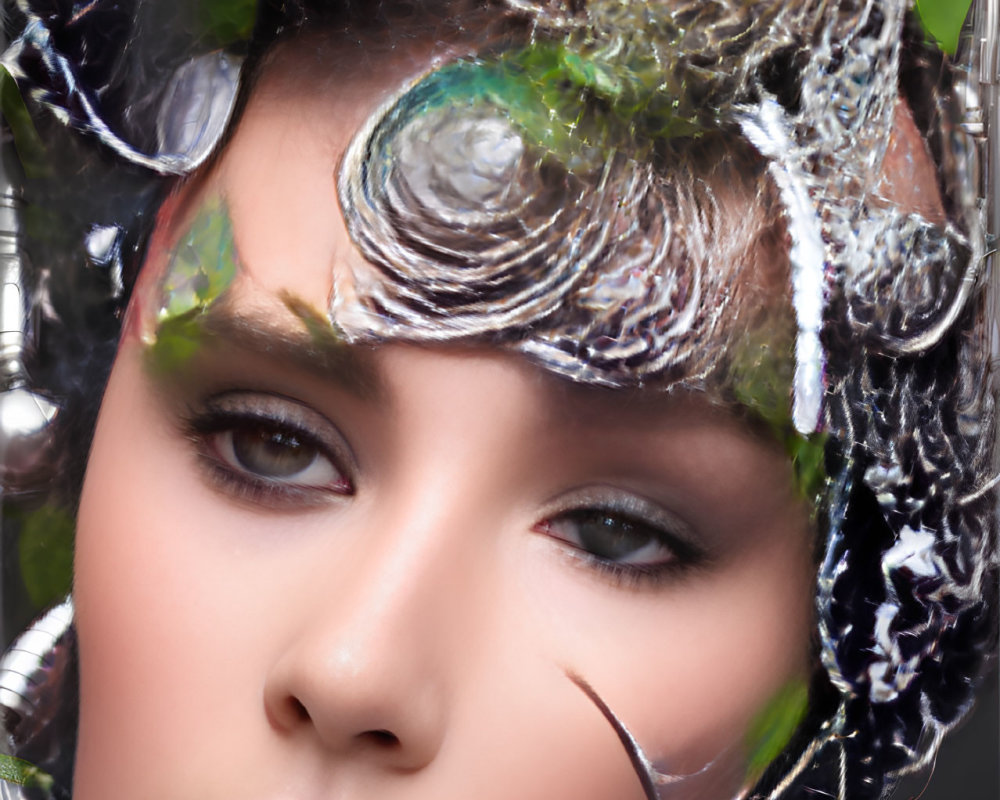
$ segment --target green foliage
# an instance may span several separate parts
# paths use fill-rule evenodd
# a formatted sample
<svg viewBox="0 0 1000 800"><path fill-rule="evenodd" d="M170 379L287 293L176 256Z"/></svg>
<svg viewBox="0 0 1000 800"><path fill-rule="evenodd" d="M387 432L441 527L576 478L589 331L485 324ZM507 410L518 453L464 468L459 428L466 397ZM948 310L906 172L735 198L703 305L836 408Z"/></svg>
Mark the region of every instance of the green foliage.
<svg viewBox="0 0 1000 800"><path fill-rule="evenodd" d="M825 450L828 436L824 434L814 434L806 438L795 432L786 436L785 449L792 461L795 484L802 498L815 506L820 499L827 480L825 465Z"/></svg>
<svg viewBox="0 0 1000 800"><path fill-rule="evenodd" d="M70 591L72 580L73 547L75 527L73 517L64 509L51 505L46 505L25 515L19 541L20 570L29 598L36 607L45 608L60 600Z"/></svg>
<svg viewBox="0 0 1000 800"><path fill-rule="evenodd" d="M288 291L282 291L281 300L286 307L303 325L317 349L324 351L336 350L344 345L344 337L341 329L328 317L306 301Z"/></svg>
<svg viewBox="0 0 1000 800"><path fill-rule="evenodd" d="M162 290L163 300L159 315L161 321L185 315L196 309L203 310L222 295L236 277L237 261L231 221L225 203L218 197L206 202L195 217L187 232L176 245L167 267Z"/></svg>
<svg viewBox="0 0 1000 800"><path fill-rule="evenodd" d="M584 53L562 42L542 41L489 59L459 60L434 72L406 98L424 111L446 106L458 108L481 106L494 107L512 120L527 141L555 155L567 168L599 168L613 151L624 151L637 158L647 152L656 139L691 135L700 131L694 112L688 113L662 85L662 72L651 52L640 48L630 57L602 58L604 50Z"/></svg>
<svg viewBox="0 0 1000 800"><path fill-rule="evenodd" d="M748 777L751 783L756 782L767 767L786 747L805 715L808 704L808 688L804 680L795 679L783 686L751 723L746 736L748 755Z"/></svg>
<svg viewBox="0 0 1000 800"><path fill-rule="evenodd" d="M209 0L198 3L197 8L199 26L203 32L203 39L211 47L224 48L246 42L251 38L256 18L257 0Z"/></svg>
<svg viewBox="0 0 1000 800"><path fill-rule="evenodd" d="M0 754L0 779L20 786L36 788L48 793L52 790L54 781L52 777L27 761L5 754Z"/></svg>
<svg viewBox="0 0 1000 800"><path fill-rule="evenodd" d="M158 376L174 374L185 367L200 350L205 340L203 313L200 308L195 308L186 313L165 319L158 325L156 338L146 351L147 366Z"/></svg>
<svg viewBox="0 0 1000 800"><path fill-rule="evenodd" d="M17 85L5 68L0 67L0 110L4 120L12 132L18 156L26 175L30 178L43 178L50 174L49 160L44 145L35 128Z"/></svg>
<svg viewBox="0 0 1000 800"><path fill-rule="evenodd" d="M826 434L814 434L806 438L795 430L790 411L794 368L790 356L781 357L778 352L782 347L781 342L769 343L751 335L740 348L736 349L730 371L730 379L735 400L763 422L784 448L792 464L795 485L802 499L815 506L826 483L824 452L827 438ZM787 352L792 352L790 343Z"/></svg>
<svg viewBox="0 0 1000 800"><path fill-rule="evenodd" d="M236 278L238 262L230 219L225 203L219 198L213 198L205 203L172 253L162 284L162 298L155 340L147 351L148 364L156 374L168 374L184 367L198 352L204 342L204 314L214 302L220 298Z"/></svg>
<svg viewBox="0 0 1000 800"><path fill-rule="evenodd" d="M926 33L935 40L943 51L953 55L957 50L960 32L971 5L971 0L917 0L916 5L917 12Z"/></svg>

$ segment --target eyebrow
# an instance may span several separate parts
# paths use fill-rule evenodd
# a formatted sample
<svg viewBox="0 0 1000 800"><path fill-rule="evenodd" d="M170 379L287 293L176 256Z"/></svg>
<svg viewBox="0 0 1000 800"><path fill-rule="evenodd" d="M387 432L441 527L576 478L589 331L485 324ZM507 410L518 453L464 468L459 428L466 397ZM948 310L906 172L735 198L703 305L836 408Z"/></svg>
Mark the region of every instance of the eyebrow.
<svg viewBox="0 0 1000 800"><path fill-rule="evenodd" d="M220 341L226 345L261 355L274 362L293 366L296 370L333 384L364 400L378 399L385 394L384 386L367 349L346 341L326 318L318 315L298 313L289 301L285 303L289 311L302 322L301 329L274 321L277 316L255 311L246 312L235 309L231 303L222 300L213 304L204 314L203 329L210 343Z"/></svg>

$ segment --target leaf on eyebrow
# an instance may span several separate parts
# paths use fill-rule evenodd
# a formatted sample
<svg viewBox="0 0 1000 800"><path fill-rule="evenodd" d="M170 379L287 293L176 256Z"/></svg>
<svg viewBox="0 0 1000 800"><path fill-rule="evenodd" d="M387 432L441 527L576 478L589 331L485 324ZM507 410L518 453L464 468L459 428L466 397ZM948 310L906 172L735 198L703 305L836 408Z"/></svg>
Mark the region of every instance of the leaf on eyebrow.
<svg viewBox="0 0 1000 800"><path fill-rule="evenodd" d="M0 754L0 779L20 786L37 788L47 792L51 791L54 781L51 776L29 762L7 754Z"/></svg>
<svg viewBox="0 0 1000 800"><path fill-rule="evenodd" d="M186 366L202 347L205 340L205 331L203 311L199 308L195 308L184 314L163 319L158 326L156 338L147 348L147 363L154 373L161 375L175 373Z"/></svg>
<svg viewBox="0 0 1000 800"><path fill-rule="evenodd" d="M214 198L204 204L171 255L162 285L162 301L159 317L163 320L186 314L193 310L204 310L227 290L235 278L238 263L231 221L224 201L220 198Z"/></svg>
<svg viewBox="0 0 1000 800"><path fill-rule="evenodd" d="M351 381L357 390L364 394L373 395L377 390L378 381L368 365L358 360L356 350L352 347L342 329L334 320L310 303L290 291L284 290L278 295L286 308L300 321L309 337L313 352L309 355L319 364L338 373L351 376Z"/></svg>
<svg viewBox="0 0 1000 800"><path fill-rule="evenodd" d="M808 688L805 680L795 679L786 684L772 697L764 708L751 722L745 739L749 753L747 771L750 783L755 783L774 759L780 754L788 744L805 715L808 707Z"/></svg>
<svg viewBox="0 0 1000 800"><path fill-rule="evenodd" d="M337 324L317 308L297 295L287 290L283 290L280 294L281 301L292 314L300 320L314 344L320 349L330 349L344 344L345 340L343 332Z"/></svg>

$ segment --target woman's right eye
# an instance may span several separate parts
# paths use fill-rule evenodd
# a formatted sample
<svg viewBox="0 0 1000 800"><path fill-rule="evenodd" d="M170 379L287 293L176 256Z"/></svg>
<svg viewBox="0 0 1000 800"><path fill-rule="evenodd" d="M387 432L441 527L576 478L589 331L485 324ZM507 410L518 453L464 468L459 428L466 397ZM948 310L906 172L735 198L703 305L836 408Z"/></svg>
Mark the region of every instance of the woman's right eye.
<svg viewBox="0 0 1000 800"><path fill-rule="evenodd" d="M317 444L312 442L298 430L273 427L269 424L249 426L242 422L241 426L219 432L212 437L212 442L221 459L233 468L265 480L293 484L298 487L326 488L347 493L351 487Z"/></svg>
<svg viewBox="0 0 1000 800"><path fill-rule="evenodd" d="M353 487L348 477L338 464L343 462L346 448L332 424L320 415L295 401L271 395L250 393L233 393L212 399L203 413L193 415L188 427L214 484L227 493L259 504L285 507L310 506L324 502L332 496L353 495Z"/></svg>

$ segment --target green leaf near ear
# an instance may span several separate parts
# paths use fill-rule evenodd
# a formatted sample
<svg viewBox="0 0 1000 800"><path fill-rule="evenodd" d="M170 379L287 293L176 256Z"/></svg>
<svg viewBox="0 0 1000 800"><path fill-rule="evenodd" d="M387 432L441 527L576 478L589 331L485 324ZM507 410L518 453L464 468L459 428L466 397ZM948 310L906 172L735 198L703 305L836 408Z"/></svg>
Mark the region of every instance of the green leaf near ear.
<svg viewBox="0 0 1000 800"><path fill-rule="evenodd" d="M62 599L70 590L72 582L73 545L75 526L72 516L62 508L47 505L26 514L19 540L20 566L24 583L29 597L36 607L45 608Z"/></svg>
<svg viewBox="0 0 1000 800"><path fill-rule="evenodd" d="M926 33L937 42L942 51L951 54L956 52L962 26L967 16L972 0L917 0L916 5L917 12Z"/></svg>
<svg viewBox="0 0 1000 800"><path fill-rule="evenodd" d="M45 147L35 127L15 81L4 68L0 66L0 111L13 136L15 147L24 172L30 178L42 178L51 173Z"/></svg>
<svg viewBox="0 0 1000 800"><path fill-rule="evenodd" d="M29 762L10 755L0 754L0 779L20 786L37 788L46 792L51 791L54 782L52 777Z"/></svg>
<svg viewBox="0 0 1000 800"><path fill-rule="evenodd" d="M808 701L808 688L805 681L796 679L788 683L774 696L752 722L746 737L748 753L748 775L752 781L756 781L769 765L782 751L788 744L807 711Z"/></svg>

